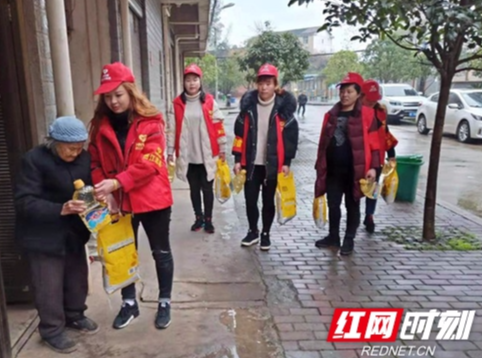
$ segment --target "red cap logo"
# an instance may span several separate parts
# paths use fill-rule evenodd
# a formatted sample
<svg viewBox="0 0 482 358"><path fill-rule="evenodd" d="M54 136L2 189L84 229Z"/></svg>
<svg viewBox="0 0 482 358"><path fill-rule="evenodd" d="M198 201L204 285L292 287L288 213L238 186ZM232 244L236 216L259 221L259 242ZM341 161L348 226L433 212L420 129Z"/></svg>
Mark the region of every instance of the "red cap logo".
<svg viewBox="0 0 482 358"><path fill-rule="evenodd" d="M195 64L191 64L185 68L184 72L184 76L186 76L188 74L194 74L200 77L202 77L203 74L201 69L200 68L200 67Z"/></svg>
<svg viewBox="0 0 482 358"><path fill-rule="evenodd" d="M358 73L353 72L349 72L345 78L337 85L339 86L345 84L356 84L360 86L360 89L363 85L364 81L362 76Z"/></svg>
<svg viewBox="0 0 482 358"><path fill-rule="evenodd" d="M378 81L372 80L368 80L363 83L362 90L362 92L365 96L366 100L370 101L371 102L375 102L381 99L382 97L380 94Z"/></svg>
<svg viewBox="0 0 482 358"><path fill-rule="evenodd" d="M278 76L278 70L274 65L268 64L263 64L265 65L261 66L258 72L257 77L266 76L273 76L277 78Z"/></svg>
<svg viewBox="0 0 482 358"><path fill-rule="evenodd" d="M113 91L123 83L126 82L133 83L135 82L135 78L132 72L128 67L123 64L119 62L116 62L111 64L105 65L102 70L101 77L101 84L95 92L96 95L100 94L104 94Z"/></svg>

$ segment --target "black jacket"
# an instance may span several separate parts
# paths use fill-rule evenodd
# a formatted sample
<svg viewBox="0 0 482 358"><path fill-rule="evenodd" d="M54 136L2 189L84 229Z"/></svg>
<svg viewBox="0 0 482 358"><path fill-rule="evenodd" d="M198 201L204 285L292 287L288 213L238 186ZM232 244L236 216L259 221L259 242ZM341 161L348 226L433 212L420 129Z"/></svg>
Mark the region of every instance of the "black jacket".
<svg viewBox="0 0 482 358"><path fill-rule="evenodd" d="M72 163L65 162L53 154L51 150L42 145L35 148L26 153L22 159L21 169L17 179L15 191L16 224L16 236L25 250L57 255L62 255L68 252L80 252L89 239L90 234L78 215L61 216L60 214L64 203L72 199L74 188L73 182L78 179L82 179L86 185L91 184L90 163L90 155L85 151Z"/></svg>
<svg viewBox="0 0 482 358"><path fill-rule="evenodd" d="M306 105L306 104L308 101L308 99L306 95L302 94L298 96L298 103L301 105Z"/></svg>
<svg viewBox="0 0 482 358"><path fill-rule="evenodd" d="M278 153L277 148L278 138L275 117L277 114L284 123L282 138L284 146L284 152L283 165L291 165L291 160L295 158L298 144L298 137L299 131L298 124L294 116L297 105L295 97L290 93L286 91L276 96L275 101L270 117L270 122L268 132L267 165L266 164L267 179L276 179L278 171ZM245 156L246 162L247 178L250 179L254 170L254 163L256 156L258 113L257 115L258 91L254 90L246 93L241 99L240 108L240 112L236 120L234 131L236 137L244 138L245 122L246 118L249 122L249 128L245 146L246 150ZM236 164L241 162L241 154L233 152Z"/></svg>

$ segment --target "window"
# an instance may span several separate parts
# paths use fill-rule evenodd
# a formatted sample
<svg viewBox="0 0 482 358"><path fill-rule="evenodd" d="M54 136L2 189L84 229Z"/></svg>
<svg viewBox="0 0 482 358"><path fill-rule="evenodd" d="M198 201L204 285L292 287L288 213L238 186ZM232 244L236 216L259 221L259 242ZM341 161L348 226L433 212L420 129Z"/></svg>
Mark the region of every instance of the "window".
<svg viewBox="0 0 482 358"><path fill-rule="evenodd" d="M449 96L448 104L456 104L460 107L458 108L463 108L463 104L459 96L456 94L452 92L451 92Z"/></svg>
<svg viewBox="0 0 482 358"><path fill-rule="evenodd" d="M435 102L437 103L439 98L439 94L436 94L432 96L430 100L431 102Z"/></svg>
<svg viewBox="0 0 482 358"><path fill-rule="evenodd" d="M302 40L303 44L307 45L309 42L309 40L308 36L304 36L303 38L302 36Z"/></svg>
<svg viewBox="0 0 482 358"><path fill-rule="evenodd" d="M388 86L384 87L384 95L387 97L395 97L414 96L418 96L418 94L412 87L404 85L400 85L402 86Z"/></svg>
<svg viewBox="0 0 482 358"><path fill-rule="evenodd" d="M479 92L474 92L462 93L462 96L466 102L470 107L481 108L482 106L482 91L477 91Z"/></svg>

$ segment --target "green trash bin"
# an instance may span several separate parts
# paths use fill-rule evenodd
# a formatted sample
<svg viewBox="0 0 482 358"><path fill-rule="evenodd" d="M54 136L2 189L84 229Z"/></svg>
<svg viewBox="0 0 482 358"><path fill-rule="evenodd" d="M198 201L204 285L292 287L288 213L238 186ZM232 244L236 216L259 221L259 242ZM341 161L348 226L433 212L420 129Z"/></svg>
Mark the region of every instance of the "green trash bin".
<svg viewBox="0 0 482 358"><path fill-rule="evenodd" d="M415 201L419 177L420 169L423 164L424 164L422 155L407 155L403 156L396 156L397 164L397 171L399 178L399 184L395 201L402 202L409 202L413 203Z"/></svg>

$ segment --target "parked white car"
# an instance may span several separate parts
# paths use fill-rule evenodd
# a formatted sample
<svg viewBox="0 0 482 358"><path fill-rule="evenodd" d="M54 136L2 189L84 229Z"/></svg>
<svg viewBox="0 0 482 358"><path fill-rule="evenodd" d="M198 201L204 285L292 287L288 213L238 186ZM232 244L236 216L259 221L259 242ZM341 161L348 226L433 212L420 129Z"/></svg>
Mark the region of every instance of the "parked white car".
<svg viewBox="0 0 482 358"><path fill-rule="evenodd" d="M424 97L408 84L380 84L380 90L382 97L380 101L387 109L387 122L390 124L399 124L402 119L408 119L415 122L416 114L419 106L426 98Z"/></svg>
<svg viewBox="0 0 482 358"><path fill-rule="evenodd" d="M470 89L452 89L450 93L445 119L444 128L444 133L455 134L459 141L465 143L470 142L471 139L482 139L482 90ZM427 134L434 128L435 118L438 102L439 94L435 93L423 102L418 111L417 116L417 127L420 134Z"/></svg>

